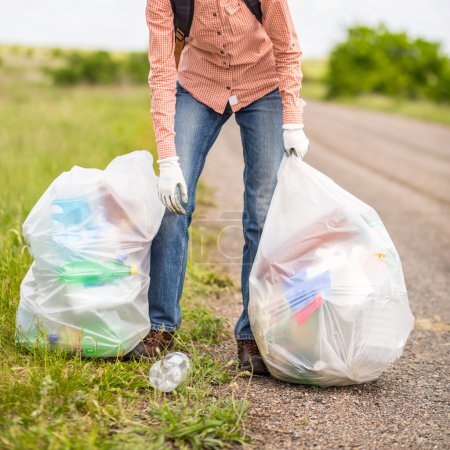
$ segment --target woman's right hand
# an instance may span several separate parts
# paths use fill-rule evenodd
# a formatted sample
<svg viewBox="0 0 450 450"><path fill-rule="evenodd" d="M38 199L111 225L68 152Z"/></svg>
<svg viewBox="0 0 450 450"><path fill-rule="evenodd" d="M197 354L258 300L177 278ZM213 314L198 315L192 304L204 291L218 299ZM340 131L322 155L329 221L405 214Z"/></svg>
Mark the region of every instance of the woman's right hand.
<svg viewBox="0 0 450 450"><path fill-rule="evenodd" d="M178 194L178 188L180 189L181 199L183 203L187 203L188 199L187 191L187 187L179 162L179 156L174 156L157 160L160 169L160 173L158 185L159 195L160 200L168 209L174 213L182 215L186 215L186 212L180 201Z"/></svg>

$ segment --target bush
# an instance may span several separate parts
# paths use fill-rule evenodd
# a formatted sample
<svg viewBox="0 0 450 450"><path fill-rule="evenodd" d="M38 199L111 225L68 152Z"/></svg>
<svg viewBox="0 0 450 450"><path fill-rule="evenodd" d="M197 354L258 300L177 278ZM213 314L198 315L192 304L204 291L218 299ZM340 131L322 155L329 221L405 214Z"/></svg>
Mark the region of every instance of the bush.
<svg viewBox="0 0 450 450"><path fill-rule="evenodd" d="M109 84L116 81L119 70L117 63L113 61L109 53L104 51L98 51L91 53L83 54L77 51L72 51L62 57L65 59L65 66L58 68L50 68L46 70L52 77L55 84L62 85L72 85L81 83L94 84Z"/></svg>
<svg viewBox="0 0 450 450"><path fill-rule="evenodd" d="M380 25L374 29L363 26L357 26L347 29L347 40L335 46L330 55L326 79L327 87L327 97L331 98L339 96L352 96L365 93L375 93L412 99L423 98L448 102L450 98L450 74L449 59L442 53L440 44L435 42L429 42L422 39L412 39L405 33L390 33L384 25Z"/></svg>
<svg viewBox="0 0 450 450"><path fill-rule="evenodd" d="M147 53L143 52L134 52L128 54L125 59L122 65L122 73L124 78L130 82L139 84L143 82L146 83L148 79L149 71L150 68Z"/></svg>
<svg viewBox="0 0 450 450"><path fill-rule="evenodd" d="M97 84L111 84L123 82L136 83L146 83L148 77L149 65L146 53L142 52L126 54L123 58L114 58L110 53L105 51L83 52L75 51L63 52L58 49L52 54L56 59L62 59L63 63L62 67L49 67L44 70L51 76L54 83L58 85Z"/></svg>

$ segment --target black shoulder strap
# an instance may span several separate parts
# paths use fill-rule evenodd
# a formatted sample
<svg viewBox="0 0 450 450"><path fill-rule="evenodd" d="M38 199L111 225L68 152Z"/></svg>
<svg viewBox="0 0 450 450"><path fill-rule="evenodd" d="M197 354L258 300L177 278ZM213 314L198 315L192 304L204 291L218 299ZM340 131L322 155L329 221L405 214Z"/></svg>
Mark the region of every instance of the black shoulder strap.
<svg viewBox="0 0 450 450"><path fill-rule="evenodd" d="M263 19L263 16L261 8L261 4L260 0L244 0L244 1L251 12L254 14L258 21L262 23Z"/></svg>
<svg viewBox="0 0 450 450"><path fill-rule="evenodd" d="M192 22L194 11L194 6L195 0L171 0L171 3L174 14L174 26L175 34L178 40L184 40L185 37L189 35L189 33Z"/></svg>
<svg viewBox="0 0 450 450"><path fill-rule="evenodd" d="M193 18L195 0L170 0L174 14L174 28L177 39L182 40L189 35L190 30ZM260 0L243 0L246 5L255 16L260 23L263 20Z"/></svg>

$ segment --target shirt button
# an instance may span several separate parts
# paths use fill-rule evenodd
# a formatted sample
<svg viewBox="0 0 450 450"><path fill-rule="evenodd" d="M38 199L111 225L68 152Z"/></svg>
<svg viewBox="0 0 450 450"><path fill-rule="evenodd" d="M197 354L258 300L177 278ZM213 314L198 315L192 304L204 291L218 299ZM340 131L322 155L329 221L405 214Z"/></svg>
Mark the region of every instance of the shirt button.
<svg viewBox="0 0 450 450"><path fill-rule="evenodd" d="M217 13L214 12L212 15L215 17L217 16Z"/></svg>
<svg viewBox="0 0 450 450"><path fill-rule="evenodd" d="M225 54L224 50L220 50L220 52L222 55Z"/></svg>
<svg viewBox="0 0 450 450"><path fill-rule="evenodd" d="M227 86L226 89L229 90L232 88L229 86Z"/></svg>
<svg viewBox="0 0 450 450"><path fill-rule="evenodd" d="M221 35L221 32L219 31L216 32L218 33L216 34Z"/></svg>

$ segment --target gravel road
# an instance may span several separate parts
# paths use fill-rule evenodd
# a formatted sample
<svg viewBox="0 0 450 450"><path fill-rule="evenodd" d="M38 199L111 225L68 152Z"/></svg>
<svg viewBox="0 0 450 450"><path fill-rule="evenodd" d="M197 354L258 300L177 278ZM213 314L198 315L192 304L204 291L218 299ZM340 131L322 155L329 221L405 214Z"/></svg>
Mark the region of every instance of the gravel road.
<svg viewBox="0 0 450 450"><path fill-rule="evenodd" d="M312 142L305 161L334 179L340 185L375 208L386 226L401 257L411 307L416 323L401 359L375 382L363 385L325 389L289 384L265 377L254 377L248 393L252 405L249 413L248 430L253 439L252 447L260 449L315 448L450 448L448 431L449 399L447 384L449 370L450 264L450 127L359 109L309 101L305 111L306 132ZM208 158L201 180L214 189L216 205L203 220L218 224L225 230L219 236L215 269L228 273L239 280L242 237L239 223L242 205L242 148L238 126L233 115L225 125ZM217 314L227 318L233 327L241 307L241 297L237 295L231 298L214 300L212 306ZM229 340L221 345L220 354L225 359L235 358L235 341ZM236 388L237 396L243 396L248 379L240 379Z"/></svg>

